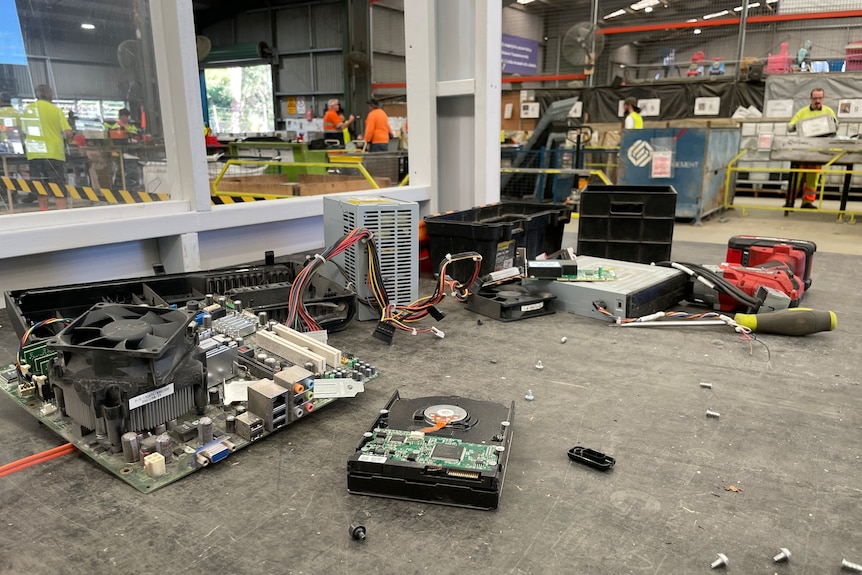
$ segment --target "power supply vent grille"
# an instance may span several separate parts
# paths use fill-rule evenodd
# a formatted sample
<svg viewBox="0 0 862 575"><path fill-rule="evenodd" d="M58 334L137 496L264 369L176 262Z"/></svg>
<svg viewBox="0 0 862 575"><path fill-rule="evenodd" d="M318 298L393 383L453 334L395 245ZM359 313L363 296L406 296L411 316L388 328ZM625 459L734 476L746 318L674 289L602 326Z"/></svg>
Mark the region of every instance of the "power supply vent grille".
<svg viewBox="0 0 862 575"><path fill-rule="evenodd" d="M404 305L413 302L418 296L418 205L413 202L406 202L384 198L368 198L341 200L326 197L324 201L325 240L328 247L352 229L367 228L373 235L379 258L381 277L391 303ZM368 268L366 246L359 244L344 252L339 258L349 282L361 299L369 299L371 295L367 287ZM370 319L379 318L379 313L360 305L359 319ZM345 282L344 278L334 275L330 279Z"/></svg>

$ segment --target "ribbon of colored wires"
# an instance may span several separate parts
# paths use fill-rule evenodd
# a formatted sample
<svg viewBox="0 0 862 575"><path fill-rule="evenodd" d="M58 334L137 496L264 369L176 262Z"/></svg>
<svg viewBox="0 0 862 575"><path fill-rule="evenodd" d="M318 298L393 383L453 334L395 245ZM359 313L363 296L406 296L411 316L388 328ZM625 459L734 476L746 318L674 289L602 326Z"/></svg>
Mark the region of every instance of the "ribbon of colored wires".
<svg viewBox="0 0 862 575"><path fill-rule="evenodd" d="M36 323L25 331L20 340L16 356L16 367L19 374L21 373L22 357L23 348L27 345L30 338L35 331L40 328L46 326L61 322L66 324L71 323L72 320L68 318L50 318Z"/></svg>

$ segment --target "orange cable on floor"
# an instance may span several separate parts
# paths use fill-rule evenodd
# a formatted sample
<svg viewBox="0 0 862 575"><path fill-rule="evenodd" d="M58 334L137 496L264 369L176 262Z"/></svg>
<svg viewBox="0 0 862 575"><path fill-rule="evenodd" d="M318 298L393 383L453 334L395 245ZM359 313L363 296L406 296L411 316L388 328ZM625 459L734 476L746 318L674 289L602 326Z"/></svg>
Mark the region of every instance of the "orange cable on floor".
<svg viewBox="0 0 862 575"><path fill-rule="evenodd" d="M75 452L76 448L73 444L69 443L32 455L31 455L16 461L0 466L0 478L41 463Z"/></svg>

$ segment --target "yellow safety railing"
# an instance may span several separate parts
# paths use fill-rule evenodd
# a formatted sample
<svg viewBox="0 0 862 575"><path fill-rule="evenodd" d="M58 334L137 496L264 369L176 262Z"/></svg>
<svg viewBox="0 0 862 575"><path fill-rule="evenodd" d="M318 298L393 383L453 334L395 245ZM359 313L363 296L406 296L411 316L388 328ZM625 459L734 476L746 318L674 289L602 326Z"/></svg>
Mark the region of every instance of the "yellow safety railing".
<svg viewBox="0 0 862 575"><path fill-rule="evenodd" d="M734 172L757 173L777 173L800 174L817 173L821 175L818 182L817 191L817 210L781 206L759 205L749 205L739 206L743 216L747 215L747 210L767 210L788 212L793 211L828 213L838 214L838 219L842 221L845 214L850 216L850 222L855 223L856 215L862 213L862 210L836 209L828 209L823 207L827 176L834 175L845 177L851 177L855 175L862 175L862 171L847 169L834 169L834 165L847 151L841 151L828 162L817 168L781 168L769 167L765 168L747 167L741 168L737 166L739 160L752 149L744 149L727 164L725 182L724 209L735 207L730 200L731 184ZM794 185L792 179L787 186Z"/></svg>

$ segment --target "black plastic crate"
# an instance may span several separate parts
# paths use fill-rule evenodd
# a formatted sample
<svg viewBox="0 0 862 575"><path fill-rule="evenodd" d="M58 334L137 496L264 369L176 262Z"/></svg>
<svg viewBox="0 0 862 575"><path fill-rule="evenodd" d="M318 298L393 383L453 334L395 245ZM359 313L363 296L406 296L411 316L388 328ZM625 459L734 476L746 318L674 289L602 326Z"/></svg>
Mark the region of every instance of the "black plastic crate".
<svg viewBox="0 0 862 575"><path fill-rule="evenodd" d="M560 250L566 224L571 220L572 207L556 204L541 204L525 202L500 202L457 212L453 212L425 217L425 223L429 238L429 251L435 273L446 255L475 250L483 256L481 274L513 266L516 248L526 248L527 258L534 258L542 253ZM459 262L453 265L449 275L464 281L472 270L470 262Z"/></svg>
<svg viewBox="0 0 862 575"><path fill-rule="evenodd" d="M578 254L641 263L670 260L676 207L677 193L672 186L587 186L581 193L579 209Z"/></svg>

